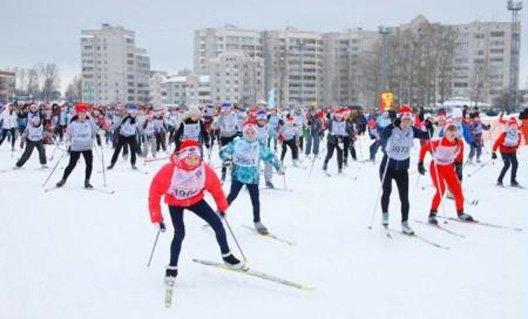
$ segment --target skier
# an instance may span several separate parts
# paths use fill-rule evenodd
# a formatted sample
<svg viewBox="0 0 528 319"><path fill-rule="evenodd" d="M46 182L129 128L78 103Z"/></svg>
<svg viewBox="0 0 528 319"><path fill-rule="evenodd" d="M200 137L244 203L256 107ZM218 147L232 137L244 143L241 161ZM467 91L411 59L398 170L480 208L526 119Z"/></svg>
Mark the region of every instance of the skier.
<svg viewBox="0 0 528 319"><path fill-rule="evenodd" d="M15 165L15 169L21 168L30 157L35 147L37 148L39 155L39 160L42 168L46 168L47 161L46 156L45 149L43 145L44 129L43 124L43 119L39 117L32 117L31 122L27 126L21 137L22 139L26 139L27 141L24 152L20 158Z"/></svg>
<svg viewBox="0 0 528 319"><path fill-rule="evenodd" d="M160 204L160 199L163 195L168 206L174 230L174 235L171 245L170 262L166 270L166 282L173 285L178 272L178 261L183 240L185 236L185 227L183 219L183 213L185 209L190 210L209 224L215 232L216 237L223 260L227 266L240 270L246 266L231 253L221 219L204 199L204 192L207 191L211 193L216 203L218 213L223 217L229 206L219 180L213 169L202 160L200 147L197 140L187 139L180 144L180 149L174 152L171 157L171 161L162 167L155 175L150 186L148 202L151 222L161 231L166 230Z"/></svg>
<svg viewBox="0 0 528 319"><path fill-rule="evenodd" d="M423 161L427 152L431 152L433 158L430 164L430 174L434 185L437 191L433 197L428 222L434 225L439 224L436 217L438 208L446 190L446 185L454 193L455 201L458 218L467 222L475 222L472 216L464 212L464 200L461 183L455 171L455 166L462 166L464 145L461 139L457 137L459 129L458 124L451 120L447 120L443 129L445 136L438 140L431 141L422 145L419 156L418 171L422 176L426 172Z"/></svg>
<svg viewBox="0 0 528 319"><path fill-rule="evenodd" d="M162 150L165 152L167 151L166 142L166 129L164 121L164 116L162 111L158 109L159 110L155 110L154 119L153 118L154 128L154 132L156 144L156 152Z"/></svg>
<svg viewBox="0 0 528 319"><path fill-rule="evenodd" d="M243 136L234 140L220 149L220 157L225 161L232 161L233 166L232 171L232 180L230 192L227 198L229 205L235 200L243 186L245 185L249 192L253 208L253 220L255 228L257 232L264 235L268 234L268 231L261 221L260 216L259 185L259 161L261 160L272 165L277 170L280 175L284 174L280 164L275 156L267 146L259 141L257 137L257 124L253 121L248 121L244 124L243 131Z"/></svg>
<svg viewBox="0 0 528 319"><path fill-rule="evenodd" d="M203 153L203 144L208 150L210 146L209 143L208 133L205 129L205 125L201 119L202 114L198 106L191 106L186 114L182 117L182 121L175 135L176 149L178 149L181 142L188 139L192 139L198 141Z"/></svg>
<svg viewBox="0 0 528 319"><path fill-rule="evenodd" d="M343 150L347 151L344 146L345 145L345 141L349 136L349 130L348 123L344 119L344 109L337 109L334 113L333 117L327 122L326 126L328 130L327 143L327 153L324 161L323 168L324 171L327 171L329 161L332 157L335 149L337 152L338 173L342 173L343 161Z"/></svg>
<svg viewBox="0 0 528 319"><path fill-rule="evenodd" d="M519 183L517 182L516 177L518 167L517 152L521 142L521 134L518 128L518 124L516 119L513 117L508 120L508 125L505 132L501 133L494 143L492 151L492 159L497 159L496 150L499 148L504 165L497 180L497 186L503 186L503 179L511 164L512 169L511 173L510 184L513 187L520 187Z"/></svg>
<svg viewBox="0 0 528 319"><path fill-rule="evenodd" d="M275 153L277 151L277 147L279 126L279 119L276 108L271 108L270 113L268 116L268 137L267 146L271 149L273 143L273 149Z"/></svg>
<svg viewBox="0 0 528 319"><path fill-rule="evenodd" d="M351 156L353 161L357 161L357 157L356 150L354 145L357 138L357 133L356 125L352 119L351 114L351 109L345 109L344 114L344 119L347 123L348 135L344 140L343 161L344 166L347 167L348 165L348 152L350 151Z"/></svg>
<svg viewBox="0 0 528 319"><path fill-rule="evenodd" d="M69 151L70 155L69 165L65 169L61 180L56 185L57 187L61 187L66 183L67 179L75 167L82 153L86 165L85 174L85 180L84 184L85 188L90 189L94 187L90 184L90 179L92 171L93 157L92 149L93 147L93 140L97 132L97 127L93 121L87 116L88 108L89 108L88 104L80 103L75 106L76 116L72 117L66 132L67 137L70 141Z"/></svg>
<svg viewBox="0 0 528 319"><path fill-rule="evenodd" d="M256 117L255 115L257 125L256 127L257 133L257 137L258 141L264 145L266 145L268 139L268 135L269 129L267 123L267 115L265 109L261 109L256 112ZM264 170L265 186L272 189L275 187L272 182L273 172L273 168L271 164L265 161L264 166Z"/></svg>
<svg viewBox="0 0 528 319"><path fill-rule="evenodd" d="M489 130L491 127L491 125L487 125L481 122L480 118L478 113L471 113L469 123L469 128L471 136L472 144L471 142L470 154L469 152L467 163L471 165L473 164L473 158L476 154L476 163L481 163L480 158L482 151L483 144L482 137L483 130Z"/></svg>
<svg viewBox="0 0 528 319"><path fill-rule="evenodd" d="M156 129L156 125L154 115L154 111L150 110L143 122L140 126L140 130L142 134L142 138L144 139L143 151L142 155L146 158L148 158L149 149L150 150L152 157L156 159L157 149L157 145Z"/></svg>
<svg viewBox="0 0 528 319"><path fill-rule="evenodd" d="M137 169L136 164L136 152L137 148L136 141L136 137L137 125L138 123L136 118L137 114L137 105L130 105L128 108L128 114L121 119L112 126L115 127L114 132L118 132L118 137L114 152L109 167L108 165L107 169L113 169L118 158L120 152L123 145L128 145L130 150L131 158L131 165L132 169Z"/></svg>
<svg viewBox="0 0 528 319"><path fill-rule="evenodd" d="M16 133L17 123L17 113L15 109L15 104L7 104L6 108L5 108L0 115L0 122L3 123L2 129L2 133L0 139L0 147L8 135L10 134L12 150L13 152L15 148Z"/></svg>
<svg viewBox="0 0 528 319"><path fill-rule="evenodd" d="M318 112L315 106L311 106L310 111L306 113L307 134L305 152L306 157L309 157L312 152L314 157L318 157L319 150L320 134L322 133L324 125L322 118L324 113Z"/></svg>
<svg viewBox="0 0 528 319"><path fill-rule="evenodd" d="M411 108L406 105L402 105L398 111L398 117L382 131L382 138L387 141L385 151L379 168L379 172L382 185L381 208L382 206L382 225L388 228L389 220L389 215L388 211L393 179L395 180L399 193L401 205L401 229L404 234L413 235L414 232L408 223L409 209L409 177L408 172L410 160L410 154L414 138L429 140L429 133L419 129L413 125L413 116ZM429 122L428 125L433 125Z"/></svg>
<svg viewBox="0 0 528 319"><path fill-rule="evenodd" d="M281 120L279 123L279 135L278 139L282 144L281 158L280 159L283 164L285 156L288 146L290 149L292 154L293 166L296 167L299 165L297 164L298 158L298 139L299 141L298 131L295 125L295 118L287 114L285 122Z"/></svg>
<svg viewBox="0 0 528 319"><path fill-rule="evenodd" d="M233 141L237 134L238 128L237 115L233 112L231 103L224 103L221 107L221 112L218 119L217 126L220 132L220 148L228 144ZM222 183L225 181L228 164L230 164L223 160L222 164L221 175L221 179Z"/></svg>

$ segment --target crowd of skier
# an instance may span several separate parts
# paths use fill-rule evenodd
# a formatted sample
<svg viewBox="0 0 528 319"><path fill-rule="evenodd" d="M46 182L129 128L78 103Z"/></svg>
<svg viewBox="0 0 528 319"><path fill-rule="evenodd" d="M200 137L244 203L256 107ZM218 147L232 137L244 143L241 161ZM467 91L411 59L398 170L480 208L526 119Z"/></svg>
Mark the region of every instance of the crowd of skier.
<svg viewBox="0 0 528 319"><path fill-rule="evenodd" d="M173 284L178 271L178 261L185 230L182 212L187 209L199 216L214 230L223 260L230 268L243 269L246 265L230 251L222 219L245 185L252 201L254 230L263 236L270 232L262 222L260 206L260 175L264 176L264 187L275 189L273 181L274 171L283 176L286 172L286 155L290 152L292 169L299 167L302 160L312 171L317 159L322 160L321 168L329 177L328 166L335 154L338 174L342 174L351 161L376 163L376 157L381 149L382 158L379 164L381 223L388 228L389 218L389 201L394 179L401 203L401 233L413 235L414 231L409 224L409 175L412 147L417 139L420 146L417 171L421 175L429 173L436 192L431 200L428 222L432 225L438 225L437 212L445 196L453 196L458 220L475 223L474 217L466 213L462 181L464 165L485 165L489 160L482 160L484 144L483 133L492 126L481 121L478 109L464 109L441 110L431 115L403 104L395 110L382 111L353 107L319 108L314 105L309 107L279 108L262 103L246 108L229 103L183 108L173 104L163 108L146 107L133 104L108 107L81 103L75 105L61 104L7 104L0 112L0 147L9 146L12 152L24 150L12 169L22 169L36 148L42 168L47 168L48 159L47 152L63 148L63 156L69 155L69 161L55 187L63 187L82 155L85 165L84 188L93 189L91 182L94 154L99 149L113 147L113 155L103 168L107 170L115 169L120 156L130 161L131 170L138 170L137 159L141 156L146 162L167 159L167 163L153 176L148 198L151 222L162 232L167 230L159 201L164 196L175 232L172 240L170 262L166 271L167 281ZM517 151L523 140L519 120L526 124L528 109L519 118L500 116L494 125L501 126L499 135L494 137L490 161L500 157L504 163L495 184L503 187L506 174L511 168L509 186L522 188L517 179L518 162ZM358 139L362 135L371 137L368 159L360 159L356 150ZM210 164L213 150L218 153L222 165L215 167ZM216 207L212 208L204 198L205 190L213 195ZM227 197L222 188L229 172L232 177ZM427 154L431 154L431 160L427 168L424 163Z"/></svg>

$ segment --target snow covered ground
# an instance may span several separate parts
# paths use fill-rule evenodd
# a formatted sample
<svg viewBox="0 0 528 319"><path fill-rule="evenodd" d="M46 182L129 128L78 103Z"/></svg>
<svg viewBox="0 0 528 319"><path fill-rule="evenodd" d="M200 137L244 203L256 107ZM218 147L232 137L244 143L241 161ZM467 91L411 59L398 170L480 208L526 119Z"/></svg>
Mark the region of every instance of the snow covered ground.
<svg viewBox="0 0 528 319"><path fill-rule="evenodd" d="M332 159L329 170L334 176L328 177L321 172L322 161L316 161L312 176L307 168L289 168L285 182L293 192L263 190L261 196L263 221L273 233L297 243L293 247L271 239L258 236L241 226L251 224L251 206L248 194L243 191L228 212L228 218L253 268L287 279L315 286L315 291L307 292L235 273L219 270L192 262L192 257L220 261L219 251L212 232L202 228L203 222L190 212L186 212L186 235L180 260L180 270L171 310L163 307L163 285L164 267L168 262L172 227L161 237L150 269L146 264L156 233L147 216L147 191L152 175L163 163L137 164L150 175L135 174L123 160L107 176L110 188L117 190L114 195L82 190L84 164L81 160L64 189L45 193L41 186L52 169L40 170L36 153L23 170L0 173L0 318L370 318L528 318L528 248L527 190L498 189L494 184L501 166L497 160L464 182L467 198L480 200L477 206L467 206L466 211L482 221L525 228L522 232L449 222L444 226L465 236L460 238L419 223L410 222L417 234L451 248L442 250L416 239L394 234L392 239L386 238L379 224L381 208L377 205L374 229L368 230L379 189L378 166L370 163L352 163L342 176L337 176L336 159ZM415 154L410 171L411 218L426 221L433 192L429 176L417 177ZM520 150L519 183L528 185L528 150L526 146ZM11 167L22 152L17 150L12 159L7 144L0 147L0 169ZM394 187L391 202L391 227L399 229L399 201ZM102 187L101 161L96 158L92 181L95 187ZM455 216L454 201L445 200L445 216ZM361 142L360 158L367 158L368 141L365 137ZM61 169L51 179L50 186L60 179ZM275 176L275 186L283 186L282 178ZM477 167L469 166L465 168L465 176ZM110 159L111 150L107 148L105 158ZM485 153L482 160L487 161L490 155ZM238 251L229 237L233 251ZM223 187L228 192L229 182ZM66 164L65 158L58 168Z"/></svg>

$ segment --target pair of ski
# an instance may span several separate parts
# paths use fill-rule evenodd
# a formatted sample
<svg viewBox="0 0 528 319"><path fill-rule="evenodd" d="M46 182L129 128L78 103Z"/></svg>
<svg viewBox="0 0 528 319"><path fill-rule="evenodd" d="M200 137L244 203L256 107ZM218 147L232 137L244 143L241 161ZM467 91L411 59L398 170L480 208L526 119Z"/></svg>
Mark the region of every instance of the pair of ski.
<svg viewBox="0 0 528 319"><path fill-rule="evenodd" d="M147 175L150 174L146 171L141 170L137 168L136 169L130 168L128 169L132 171L133 171L139 174ZM96 172L99 174L102 174L103 172L104 171L100 170ZM107 169L106 172L108 172L113 170L115 169Z"/></svg>
<svg viewBox="0 0 528 319"><path fill-rule="evenodd" d="M260 189L265 190L278 191L289 192L293 192L293 189L287 188L282 188L272 187L274 188L269 187L265 187Z"/></svg>
<svg viewBox="0 0 528 319"><path fill-rule="evenodd" d="M392 233L396 233L409 238L414 238L432 246L440 249L449 250L450 248L449 246L445 246L436 242L435 242L415 233L411 234L406 233L400 230L394 229L395 228L390 228L387 226L383 226L385 230L386 234L385 232L387 238L392 239Z"/></svg>
<svg viewBox="0 0 528 319"><path fill-rule="evenodd" d="M458 218L450 217L437 216L437 218L453 221L460 223L467 224L473 224L486 227L499 229L516 231L519 232L523 231L523 228L513 226L509 226L492 223L476 220L471 222L462 220Z"/></svg>
<svg viewBox="0 0 528 319"><path fill-rule="evenodd" d="M230 267L223 263L205 260L197 259L193 259L193 262L206 266L212 267L218 269L242 274L272 282L294 288L305 291L311 291L316 289L311 286L304 284L291 281L266 273L261 271L255 270L246 266L244 268L240 269ZM174 281L165 281L165 299L164 303L166 308L170 308L172 305L172 298L174 290Z"/></svg>
<svg viewBox="0 0 528 319"><path fill-rule="evenodd" d="M246 228L246 229L255 233L260 236L274 240L288 245L289 246L294 246L297 244L294 242L278 236L272 233L263 234L259 233L256 229L247 225L242 225L242 227ZM209 224L203 224L202 229L206 230L210 228Z"/></svg>
<svg viewBox="0 0 528 319"><path fill-rule="evenodd" d="M79 190L83 190L97 192L105 194L111 195L115 193L115 190L108 189L102 188L79 188ZM65 188L64 186L62 187L58 187L55 185L52 186L47 188L44 188L44 192L46 192L47 193L58 189Z"/></svg>

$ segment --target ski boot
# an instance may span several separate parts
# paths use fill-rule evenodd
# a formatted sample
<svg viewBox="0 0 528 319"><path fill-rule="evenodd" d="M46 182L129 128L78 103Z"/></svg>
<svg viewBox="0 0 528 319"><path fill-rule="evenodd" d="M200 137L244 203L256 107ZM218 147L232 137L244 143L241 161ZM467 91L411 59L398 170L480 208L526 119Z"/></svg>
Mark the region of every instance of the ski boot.
<svg viewBox="0 0 528 319"><path fill-rule="evenodd" d="M135 164L131 164L131 168L134 170L137 170L137 168Z"/></svg>
<svg viewBox="0 0 528 319"><path fill-rule="evenodd" d="M338 168L338 174L342 174L343 173L342 168Z"/></svg>
<svg viewBox="0 0 528 319"><path fill-rule="evenodd" d="M93 189L93 186L91 185L89 180L85 180L84 185L85 188L88 189Z"/></svg>
<svg viewBox="0 0 528 319"><path fill-rule="evenodd" d="M475 222L474 218L470 215L463 212L458 212L457 214L459 219L466 222Z"/></svg>
<svg viewBox="0 0 528 319"><path fill-rule="evenodd" d="M327 171L327 167L328 165L326 161L325 161L323 165L323 170L326 171Z"/></svg>
<svg viewBox="0 0 528 319"><path fill-rule="evenodd" d="M113 163L112 162L109 166L108 165L106 169L109 170L113 169L115 164Z"/></svg>
<svg viewBox="0 0 528 319"><path fill-rule="evenodd" d="M437 212L435 211L431 211L428 218L428 223L432 225L438 225L438 221L436 217Z"/></svg>
<svg viewBox="0 0 528 319"><path fill-rule="evenodd" d="M522 187L516 180L512 180L510 184L511 188L512 187L522 188Z"/></svg>
<svg viewBox="0 0 528 319"><path fill-rule="evenodd" d="M67 182L66 181L65 179L61 179L60 181L56 183L56 187L60 187L65 186L63 185Z"/></svg>
<svg viewBox="0 0 528 319"><path fill-rule="evenodd" d="M499 180L498 180L496 184L496 186L503 187L503 182Z"/></svg>
<svg viewBox="0 0 528 319"><path fill-rule="evenodd" d="M382 219L381 223L383 227L387 228L389 224L389 216L388 212L382 212Z"/></svg>
<svg viewBox="0 0 528 319"><path fill-rule="evenodd" d="M47 164L41 164L41 168L44 169L48 168Z"/></svg>
<svg viewBox="0 0 528 319"><path fill-rule="evenodd" d="M408 235L414 235L414 232L412 228L408 225L408 221L405 221L401 223L401 229L403 234Z"/></svg>
<svg viewBox="0 0 528 319"><path fill-rule="evenodd" d="M254 222L254 225L257 232L262 235L268 235L269 233L268 229L259 221L260 222Z"/></svg>
<svg viewBox="0 0 528 319"><path fill-rule="evenodd" d="M266 181L265 184L266 187L270 189L274 189L274 186L272 182L270 181Z"/></svg>
<svg viewBox="0 0 528 319"><path fill-rule="evenodd" d="M230 268L238 270L244 270L246 267L244 263L235 257L234 256L231 252L229 252L227 253L222 255L222 258L225 264Z"/></svg>
<svg viewBox="0 0 528 319"><path fill-rule="evenodd" d="M165 276L165 284L168 286L173 287L175 283L175 280L178 274L178 270L177 266L167 266Z"/></svg>

